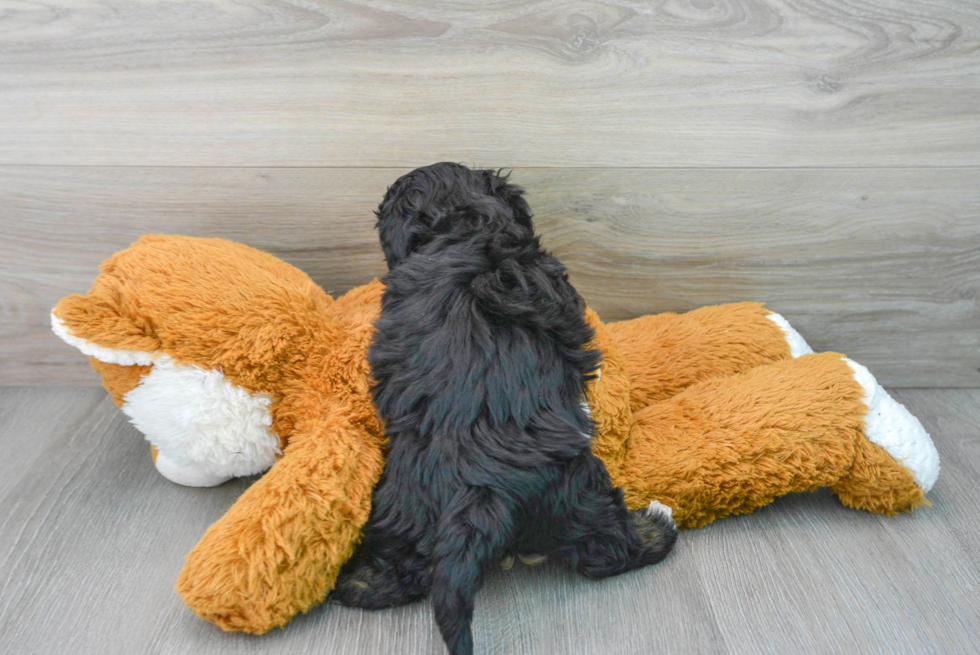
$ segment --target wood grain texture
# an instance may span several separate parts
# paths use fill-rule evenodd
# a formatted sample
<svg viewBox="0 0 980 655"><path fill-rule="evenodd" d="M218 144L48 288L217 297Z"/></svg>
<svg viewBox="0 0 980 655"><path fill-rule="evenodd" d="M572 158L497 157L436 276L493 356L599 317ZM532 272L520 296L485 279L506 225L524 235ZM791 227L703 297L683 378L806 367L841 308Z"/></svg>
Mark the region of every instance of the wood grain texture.
<svg viewBox="0 0 980 655"><path fill-rule="evenodd" d="M591 581L554 566L492 574L478 598L473 632L481 653L581 654L857 652L908 653L973 651L980 635L980 608L975 601L980 582L980 523L974 507L980 448L980 390L903 390L895 396L917 414L932 434L943 461L942 475L929 497L933 506L890 519L845 508L827 493L792 495L750 515L725 519L703 529L683 532L675 552L659 566L602 582ZM55 653L160 654L283 653L310 652L338 655L393 653L416 655L443 652L427 602L378 613L323 605L262 638L222 631L196 618L171 590L185 552L250 482L242 479L214 489L188 489L171 484L153 471L146 444L101 391L89 389L1 388L0 395L0 441L6 453L3 472L15 483L0 489L0 652L22 655Z"/></svg>
<svg viewBox="0 0 980 655"><path fill-rule="evenodd" d="M193 2L0 0L0 164L271 166L414 166L444 159L491 165L568 167L807 166L980 166L980 14L975 0L666 0L545 0L466 3L419 0L197 0Z"/></svg>
<svg viewBox="0 0 980 655"><path fill-rule="evenodd" d="M607 321L664 311L684 311L708 304L747 300L763 301L790 320L817 350L840 350L868 367L886 384L897 386L980 386L980 169L931 170L586 170L516 169L512 179L526 186L544 242L569 266L574 284ZM84 357L49 334L47 313L59 297L88 289L101 261L145 233L163 232L225 237L263 248L304 270L335 295L385 272L371 213L387 187L404 169L227 169L56 167L7 167L0 172L0 308L0 379L3 383L96 384Z"/></svg>

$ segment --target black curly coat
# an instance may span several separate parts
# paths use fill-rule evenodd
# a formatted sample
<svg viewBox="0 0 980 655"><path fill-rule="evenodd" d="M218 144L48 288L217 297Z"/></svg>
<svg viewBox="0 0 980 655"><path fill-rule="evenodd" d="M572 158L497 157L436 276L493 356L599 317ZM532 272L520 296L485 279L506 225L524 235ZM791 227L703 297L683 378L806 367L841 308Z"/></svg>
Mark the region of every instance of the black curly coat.
<svg viewBox="0 0 980 655"><path fill-rule="evenodd" d="M372 513L360 549L342 571L331 599L354 607L381 608L409 602L430 593L436 621L452 654L472 653L471 621L475 595L489 566L512 551L552 554L591 578L610 576L660 561L671 549L677 534L668 514L644 510L630 514L601 461L590 452L591 420L583 403L586 381L600 365L600 352L585 348L594 335L583 319L583 301L569 283L560 261L540 248L521 189L496 172L442 163L414 170L392 185L378 211L378 229L389 268L376 334L368 356L375 384L372 395L391 441L384 474L374 492Z"/></svg>

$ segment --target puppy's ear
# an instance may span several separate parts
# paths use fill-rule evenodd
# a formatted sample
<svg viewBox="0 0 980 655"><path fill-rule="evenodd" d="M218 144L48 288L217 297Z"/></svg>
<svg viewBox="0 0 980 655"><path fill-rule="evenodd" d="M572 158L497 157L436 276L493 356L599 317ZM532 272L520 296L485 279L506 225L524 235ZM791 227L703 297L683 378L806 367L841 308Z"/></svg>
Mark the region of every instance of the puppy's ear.
<svg viewBox="0 0 980 655"><path fill-rule="evenodd" d="M527 228L533 229L531 208L523 196L524 188L509 182L509 174L502 171L484 170L483 175L488 194L504 202L512 212L514 221Z"/></svg>
<svg viewBox="0 0 980 655"><path fill-rule="evenodd" d="M417 170L398 178L387 190L385 196L375 213L377 220L376 226L382 248L389 270L399 265L423 244L431 240L431 229L428 218L418 208L425 205L429 184Z"/></svg>
<svg viewBox="0 0 980 655"><path fill-rule="evenodd" d="M421 218L394 211L389 208L388 212L382 209L377 212L378 221L376 226L378 230L382 249L390 271L394 268L425 243L432 239L432 231Z"/></svg>

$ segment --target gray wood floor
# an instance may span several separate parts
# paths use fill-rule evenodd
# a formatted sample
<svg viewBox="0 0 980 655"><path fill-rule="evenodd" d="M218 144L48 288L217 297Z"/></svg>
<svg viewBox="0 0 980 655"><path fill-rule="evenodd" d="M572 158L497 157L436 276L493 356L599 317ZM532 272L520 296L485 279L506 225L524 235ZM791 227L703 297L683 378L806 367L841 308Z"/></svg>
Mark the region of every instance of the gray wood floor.
<svg viewBox="0 0 980 655"><path fill-rule="evenodd" d="M932 507L890 519L846 509L825 492L787 497L751 515L726 519L704 529L684 532L674 553L662 565L604 582L589 581L552 566L493 574L479 596L474 630L481 653L959 653L976 652L980 641L980 523L976 511L980 461L980 389L909 389L894 392L932 432L943 460L942 476L930 496ZM177 487L153 472L145 444L100 388L0 388L0 442L6 455L0 459L0 653L44 653L320 653L442 653L427 603L372 614L324 604L282 630L259 637L224 632L196 618L171 590L185 553L249 483L242 479L208 491Z"/></svg>

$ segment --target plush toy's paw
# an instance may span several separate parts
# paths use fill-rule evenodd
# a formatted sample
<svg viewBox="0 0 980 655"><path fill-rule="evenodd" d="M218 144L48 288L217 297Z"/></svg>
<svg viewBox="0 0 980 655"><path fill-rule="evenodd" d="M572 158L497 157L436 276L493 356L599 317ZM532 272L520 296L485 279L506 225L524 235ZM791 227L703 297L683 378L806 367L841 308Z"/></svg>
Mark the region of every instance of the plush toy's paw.
<svg viewBox="0 0 980 655"><path fill-rule="evenodd" d="M846 474L831 488L844 504L857 508L891 515L901 511L908 511L925 502L924 494L931 489L937 480L939 472L939 456L931 439L919 421L903 406L890 397L866 368L843 357L853 374L853 378L864 391L862 402L867 407L862 433L855 443L854 460Z"/></svg>
<svg viewBox="0 0 980 655"><path fill-rule="evenodd" d="M775 313L770 313L765 317L778 325L782 331L790 348L791 358L796 358L808 354L812 354L814 351L799 333L790 324L782 315Z"/></svg>
<svg viewBox="0 0 980 655"><path fill-rule="evenodd" d="M854 372L854 379L865 389L864 403L868 406L864 434L869 440L885 449L891 457L911 472L917 485L926 493L931 490L938 478L940 467L939 455L929 435L919 420L902 405L893 399L877 381L867 368L849 359L843 358Z"/></svg>

